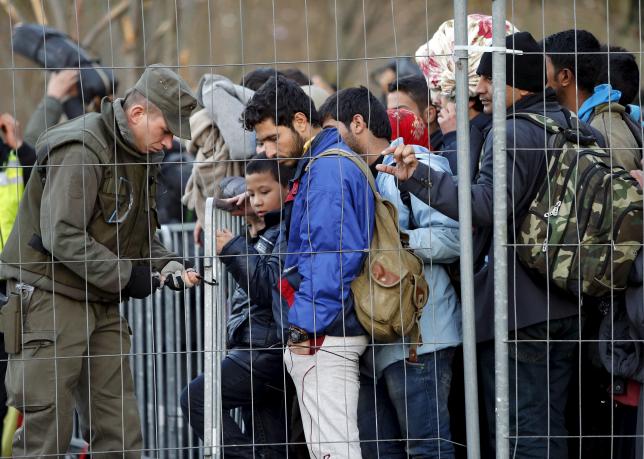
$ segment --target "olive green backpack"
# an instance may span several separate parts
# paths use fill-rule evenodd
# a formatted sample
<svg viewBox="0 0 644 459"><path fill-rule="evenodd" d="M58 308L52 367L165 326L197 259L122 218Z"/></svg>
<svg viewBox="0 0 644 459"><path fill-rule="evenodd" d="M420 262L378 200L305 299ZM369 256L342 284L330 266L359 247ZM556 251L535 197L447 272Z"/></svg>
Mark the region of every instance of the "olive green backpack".
<svg viewBox="0 0 644 459"><path fill-rule="evenodd" d="M424 266L421 259L406 247L407 235L400 232L398 224L398 212L394 204L382 198L378 191L372 174L367 164L357 155L338 149L332 149L312 158L307 167L308 170L314 162L323 157L345 157L358 166L367 179L374 196L375 212L375 221L371 243L366 255L362 271L351 284L357 318L362 325L377 343L388 343L396 341L402 337L408 337L410 346L409 359L413 362L417 360L417 345L421 340L418 322L423 308L427 301L429 288L424 276Z"/></svg>
<svg viewBox="0 0 644 459"><path fill-rule="evenodd" d="M551 119L541 115L522 113L511 115L515 118L526 119L544 128L548 134L548 167L546 177L517 233L516 250L517 256L524 265L550 280L555 285L575 296L583 295L602 297L625 288L631 267L642 244L643 228L642 224L643 208L642 193L636 181L621 167L610 167L610 157L578 124L577 118L571 117L571 127L563 128Z"/></svg>

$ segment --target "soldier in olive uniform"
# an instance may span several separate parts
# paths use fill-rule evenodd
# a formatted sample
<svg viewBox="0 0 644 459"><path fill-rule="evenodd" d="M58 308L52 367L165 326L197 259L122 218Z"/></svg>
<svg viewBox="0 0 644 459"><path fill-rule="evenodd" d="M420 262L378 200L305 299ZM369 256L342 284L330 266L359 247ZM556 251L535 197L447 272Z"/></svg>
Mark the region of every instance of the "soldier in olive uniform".
<svg viewBox="0 0 644 459"><path fill-rule="evenodd" d="M128 355L130 351L130 333L127 321L119 315L119 303L129 297L144 298L164 283L175 289L193 286L199 280L176 256L164 248L155 234L158 225L155 202L157 177L164 149L169 149L174 135L190 139L189 116L197 104L188 85L174 72L158 64L148 67L124 99L103 99L100 113L92 113L60 125L42 135L37 145L38 159L21 203L16 223L0 257L0 279L8 280L9 303L3 308L0 323L10 355L6 381L9 404L24 414L24 424L14 437L14 456L40 456L66 453L71 438L73 409L79 413L84 437L89 443L93 455L114 455L140 458L143 444Z"/></svg>

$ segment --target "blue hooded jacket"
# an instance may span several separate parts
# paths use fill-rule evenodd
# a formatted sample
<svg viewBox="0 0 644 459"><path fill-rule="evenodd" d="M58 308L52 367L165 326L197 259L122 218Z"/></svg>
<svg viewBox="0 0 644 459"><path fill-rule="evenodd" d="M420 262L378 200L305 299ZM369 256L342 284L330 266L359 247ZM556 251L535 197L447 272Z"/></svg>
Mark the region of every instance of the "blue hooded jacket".
<svg viewBox="0 0 644 459"><path fill-rule="evenodd" d="M351 152L350 148L343 142L336 128L326 128L319 133L305 149L304 156L300 159L286 204L288 236L287 253L283 273L276 292L282 304L288 303L288 322L311 333L334 336L356 336L367 334L355 316L350 285L361 271L366 253L369 248L374 224L374 198L366 177L351 160L341 157L326 157L318 159L307 169L310 159L330 149L340 149Z"/></svg>

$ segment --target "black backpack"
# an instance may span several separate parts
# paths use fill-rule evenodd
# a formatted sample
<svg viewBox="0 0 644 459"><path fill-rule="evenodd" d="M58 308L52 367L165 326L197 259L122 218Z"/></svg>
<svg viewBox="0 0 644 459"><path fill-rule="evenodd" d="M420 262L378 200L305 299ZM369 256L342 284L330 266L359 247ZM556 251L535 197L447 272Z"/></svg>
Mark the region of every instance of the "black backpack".
<svg viewBox="0 0 644 459"><path fill-rule="evenodd" d="M55 29L37 24L22 24L15 27L12 40L14 52L34 61L46 69L57 70L68 68L80 68L80 76L78 84L78 96L65 102L63 106L66 116L71 119L84 114L84 107L96 97L101 98L107 95L115 93L118 83L110 68L102 67L99 60L93 58L77 43L67 35Z"/></svg>

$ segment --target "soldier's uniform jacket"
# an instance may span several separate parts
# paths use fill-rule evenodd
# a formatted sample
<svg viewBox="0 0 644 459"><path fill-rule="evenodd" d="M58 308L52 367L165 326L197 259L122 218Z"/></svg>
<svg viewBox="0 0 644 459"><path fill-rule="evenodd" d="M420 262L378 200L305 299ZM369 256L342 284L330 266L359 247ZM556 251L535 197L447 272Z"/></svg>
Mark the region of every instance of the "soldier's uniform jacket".
<svg viewBox="0 0 644 459"><path fill-rule="evenodd" d="M37 145L38 161L26 188L15 225L0 258L0 278L14 279L79 300L114 302L122 299L120 293L129 280L133 264L151 264L154 270L159 270L175 255L165 249L155 235L158 225L155 200L156 181L163 153L143 154L136 151L124 139L118 127L114 108L123 115L121 101L112 102L104 98L100 113L92 113L63 124L42 135Z"/></svg>

